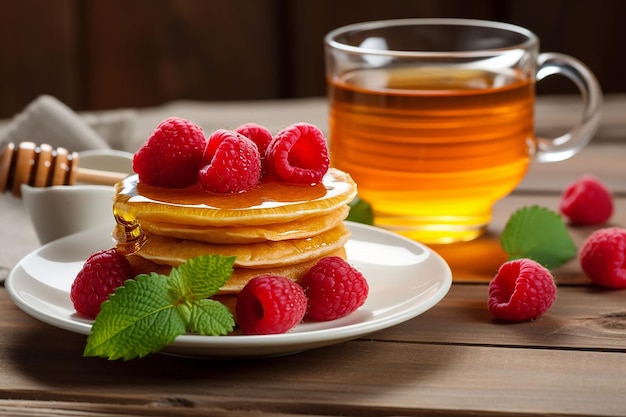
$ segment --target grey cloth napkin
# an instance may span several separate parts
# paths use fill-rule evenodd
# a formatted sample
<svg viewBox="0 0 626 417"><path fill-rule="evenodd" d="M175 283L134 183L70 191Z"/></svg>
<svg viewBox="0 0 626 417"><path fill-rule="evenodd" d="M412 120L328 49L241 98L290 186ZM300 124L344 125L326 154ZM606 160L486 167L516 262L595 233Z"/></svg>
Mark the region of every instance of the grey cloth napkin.
<svg viewBox="0 0 626 417"><path fill-rule="evenodd" d="M27 106L24 111L15 116L0 133L0 147L4 148L9 143L17 143L28 141L38 144L48 144L54 147L63 147L69 150L78 152L86 150L114 148L121 148L131 135L134 128L136 114L134 110L126 109L96 113L88 113L78 114L56 98L48 95L42 95Z"/></svg>
<svg viewBox="0 0 626 417"><path fill-rule="evenodd" d="M101 149L110 147L101 136L97 133L73 111L54 97L45 95L38 98L26 107L24 111L13 118L0 137L0 146L5 147L9 142L17 143L28 141L38 144L48 144L54 147L63 147L71 151L81 151L89 149Z"/></svg>

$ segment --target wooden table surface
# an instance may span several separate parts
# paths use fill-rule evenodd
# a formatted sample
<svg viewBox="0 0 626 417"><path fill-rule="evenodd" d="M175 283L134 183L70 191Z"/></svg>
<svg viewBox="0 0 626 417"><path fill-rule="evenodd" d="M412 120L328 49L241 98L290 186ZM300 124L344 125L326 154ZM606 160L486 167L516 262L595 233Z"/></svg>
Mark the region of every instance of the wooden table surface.
<svg viewBox="0 0 626 417"><path fill-rule="evenodd" d="M487 284L505 258L498 244L498 235L511 213L525 205L538 204L556 210L563 186L586 172L600 177L614 192L616 210L610 224L626 227L626 117L624 96L608 102L600 131L590 146L568 161L533 166L526 179L514 193L497 204L488 235L473 242L434 248L449 262L455 279L447 296L432 309L412 320L354 341L282 357L239 360L200 360L157 354L127 362L82 357L85 337L40 322L15 307L4 288L0 289L0 415L36 415L89 416L100 415L149 416L330 416L407 416L419 415L528 416L617 416L626 415L626 291L601 289L591 285L580 269L577 259L554 271L558 286L557 300L550 311L538 321L518 324L499 324L491 318L487 308ZM18 257L36 248L36 241L19 201L4 195L0 198L2 251ZM274 105L272 116L280 119L282 110L301 115L301 119L322 118L326 108L323 101ZM559 129L568 101L545 100L540 117L549 129ZM594 228L569 228L578 247ZM4 266L17 260L4 255ZM260 102L259 111L268 111Z"/></svg>

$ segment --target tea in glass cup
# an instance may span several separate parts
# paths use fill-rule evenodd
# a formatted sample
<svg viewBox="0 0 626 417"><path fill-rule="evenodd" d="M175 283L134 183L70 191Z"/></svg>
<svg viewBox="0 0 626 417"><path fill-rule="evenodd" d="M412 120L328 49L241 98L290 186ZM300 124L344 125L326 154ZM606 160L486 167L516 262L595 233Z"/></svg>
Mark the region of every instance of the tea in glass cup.
<svg viewBox="0 0 626 417"><path fill-rule="evenodd" d="M493 204L513 190L522 180L531 161L558 161L572 156L588 142L597 127L602 96L599 86L592 73L576 59L560 54L538 54L538 38L526 29L502 23L460 19L401 19L351 25L331 31L325 38L328 89L331 162L334 166L349 173L357 182L360 197L372 205L375 224L425 243L444 243L471 240L482 234L490 220ZM535 82L551 74L562 74L572 79L581 90L585 108L581 121L572 131L556 139L535 138L534 127Z"/></svg>

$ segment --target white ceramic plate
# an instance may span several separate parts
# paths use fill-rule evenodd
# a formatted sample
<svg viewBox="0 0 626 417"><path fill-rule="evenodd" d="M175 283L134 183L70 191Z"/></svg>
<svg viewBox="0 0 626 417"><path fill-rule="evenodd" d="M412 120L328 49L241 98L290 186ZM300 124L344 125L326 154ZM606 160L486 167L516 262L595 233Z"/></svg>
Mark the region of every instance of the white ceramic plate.
<svg viewBox="0 0 626 417"><path fill-rule="evenodd" d="M335 344L360 337L414 318L437 304L448 293L452 280L450 268L441 257L423 245L377 228L349 223L353 235L346 246L349 261L366 276L371 291L366 302L360 309L346 317L328 322L304 322L286 334L250 336L246 335L212 336L186 335L180 336L166 348L165 353L199 357L252 357L282 355ZM5 284L11 298L18 307L35 318L54 326L85 335L90 333L92 322L76 314L69 298L70 285L85 259L92 253L113 246L110 234L113 226L101 226L51 242L23 258L10 273Z"/></svg>

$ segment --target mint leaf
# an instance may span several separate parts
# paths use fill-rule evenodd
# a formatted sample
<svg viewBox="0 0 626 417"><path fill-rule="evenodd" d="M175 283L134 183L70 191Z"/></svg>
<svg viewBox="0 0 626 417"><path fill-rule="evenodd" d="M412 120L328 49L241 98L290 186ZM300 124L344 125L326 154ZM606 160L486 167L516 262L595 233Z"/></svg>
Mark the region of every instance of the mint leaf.
<svg viewBox="0 0 626 417"><path fill-rule="evenodd" d="M177 294L181 298L189 301L207 298L217 293L222 286L226 283L232 274L235 257L213 256L200 256L191 259L176 268L174 268L170 274L170 278L174 281L172 288Z"/></svg>
<svg viewBox="0 0 626 417"><path fill-rule="evenodd" d="M232 315L226 306L217 301L209 299L199 300L192 305L189 323L189 330L202 335L223 335L233 330L235 323Z"/></svg>
<svg viewBox="0 0 626 417"><path fill-rule="evenodd" d="M373 212L370 204L365 201L361 199L357 196L349 205L350 207L350 211L348 215L347 220L355 222L360 223L371 225L373 224Z"/></svg>
<svg viewBox="0 0 626 417"><path fill-rule="evenodd" d="M548 269L555 269L576 256L577 249L569 234L561 216L547 208L536 206L529 206L518 210L511 217L507 223L500 237L501 246L509 256L509 260L524 258L533 259Z"/></svg>
<svg viewBox="0 0 626 417"><path fill-rule="evenodd" d="M235 324L234 319L228 308L217 301L206 298L217 293L232 274L235 257L225 257L218 255L194 257L178 267L172 269L169 277L155 273L148 275L140 275L134 280L127 280L102 306L100 314L96 317L84 351L84 356L96 356L127 360L159 351L173 341L176 337L189 331L204 335L224 335L233 330Z"/></svg>
<svg viewBox="0 0 626 417"><path fill-rule="evenodd" d="M126 360L147 355L160 350L170 343L179 335L185 333L186 329L185 323L172 304L167 290L168 286L168 277L154 273L150 275L140 275L134 280L129 280L112 295L109 300L103 303L101 310L95 320L84 352L84 356L98 356Z"/></svg>

